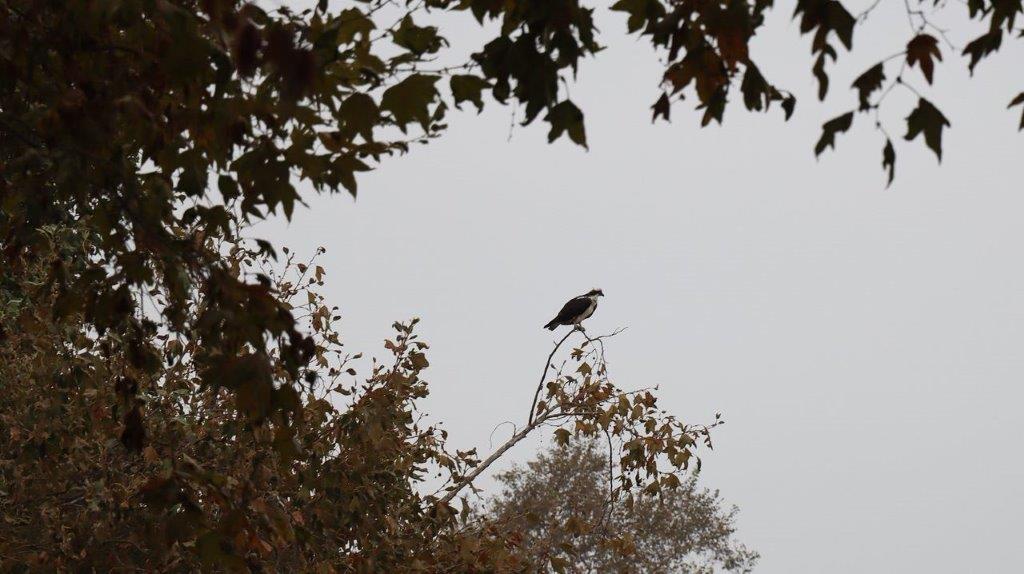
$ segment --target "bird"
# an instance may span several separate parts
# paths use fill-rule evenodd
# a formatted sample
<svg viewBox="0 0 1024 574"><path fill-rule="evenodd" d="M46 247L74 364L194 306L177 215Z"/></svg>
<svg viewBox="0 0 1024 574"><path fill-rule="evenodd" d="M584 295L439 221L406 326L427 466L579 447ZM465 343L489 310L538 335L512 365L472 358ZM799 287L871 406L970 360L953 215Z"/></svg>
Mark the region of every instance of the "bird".
<svg viewBox="0 0 1024 574"><path fill-rule="evenodd" d="M602 289L593 289L587 293L573 298L566 302L555 318L549 322L543 327L549 330L554 330L557 326L564 325L572 325L582 330L581 322L591 316L597 308L598 297L604 296Z"/></svg>

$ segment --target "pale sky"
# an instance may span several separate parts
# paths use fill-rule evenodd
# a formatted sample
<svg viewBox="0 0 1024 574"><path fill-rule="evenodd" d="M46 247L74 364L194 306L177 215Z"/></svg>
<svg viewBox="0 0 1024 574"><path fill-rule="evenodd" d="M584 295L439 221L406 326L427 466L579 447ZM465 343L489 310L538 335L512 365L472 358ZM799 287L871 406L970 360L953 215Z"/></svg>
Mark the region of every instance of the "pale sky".
<svg viewBox="0 0 1024 574"><path fill-rule="evenodd" d="M720 411L727 423L714 433L715 451L704 451L701 482L741 508L738 538L763 554L758 573L1007 572L1018 568L1024 509L1024 462L1021 458L1024 344L1024 205L1018 111L1005 106L1024 86L1014 41L969 80L962 61L946 47L931 98L951 120L941 167L922 141L902 142L913 98L898 92L887 103L889 131L898 138L897 182L886 191L880 164L882 141L865 117L838 140L838 150L815 160L812 150L822 122L857 105L849 83L873 62L900 50L910 34L902 3L885 1L854 40L858 57L841 56L826 105L816 102L808 37L799 37L791 0L779 4L756 43L765 76L799 95L795 118L747 113L736 95L722 126L701 130L692 97L673 108L673 124L650 124L650 112L662 68L645 41L626 36L624 17L597 10L605 52L584 64L571 96L586 111L590 152L563 141L547 146L545 124L517 129L507 142L511 110L489 102L483 115L453 114L447 135L361 178L359 198L307 196L310 209L297 209L292 223L277 222L258 228L262 235L307 254L325 245L329 301L341 307L343 337L351 350L380 355L392 321L421 317L420 333L432 345L428 375L433 393L421 406L450 431L452 446L489 452L488 435L500 421L525 419L540 371L555 336L541 328L569 297L599 286L607 294L588 326L595 333L628 326L607 348L614 381L625 389L660 385L660 405L692 422L711 422ZM446 35L469 48L480 36L466 18ZM527 460L548 438L540 436L513 449L506 462ZM954 28L949 37L962 47L976 33ZM927 86L916 69L907 76L921 89Z"/></svg>

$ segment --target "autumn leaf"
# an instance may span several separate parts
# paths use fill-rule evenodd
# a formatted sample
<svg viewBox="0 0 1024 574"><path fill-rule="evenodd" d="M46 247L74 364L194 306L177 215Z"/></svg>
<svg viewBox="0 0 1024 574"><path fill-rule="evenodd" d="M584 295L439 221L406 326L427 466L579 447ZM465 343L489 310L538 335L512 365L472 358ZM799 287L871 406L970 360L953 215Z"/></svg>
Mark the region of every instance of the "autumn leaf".
<svg viewBox="0 0 1024 574"><path fill-rule="evenodd" d="M909 41L906 48L906 62L909 67L913 67L918 64L929 85L933 82L934 66L934 62L933 58L941 61L942 57L938 45L938 41L935 37L928 34L919 34Z"/></svg>

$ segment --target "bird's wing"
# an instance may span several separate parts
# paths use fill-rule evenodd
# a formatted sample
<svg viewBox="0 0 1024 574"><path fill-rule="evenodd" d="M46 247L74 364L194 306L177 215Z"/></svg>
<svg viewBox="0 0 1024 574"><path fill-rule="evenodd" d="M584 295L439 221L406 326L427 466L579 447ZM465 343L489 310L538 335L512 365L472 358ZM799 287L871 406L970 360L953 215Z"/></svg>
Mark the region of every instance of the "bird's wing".
<svg viewBox="0 0 1024 574"><path fill-rule="evenodd" d="M569 300L561 309L555 319L556 321L563 322L567 322L583 313L587 309L590 304L590 299L584 296L580 296Z"/></svg>

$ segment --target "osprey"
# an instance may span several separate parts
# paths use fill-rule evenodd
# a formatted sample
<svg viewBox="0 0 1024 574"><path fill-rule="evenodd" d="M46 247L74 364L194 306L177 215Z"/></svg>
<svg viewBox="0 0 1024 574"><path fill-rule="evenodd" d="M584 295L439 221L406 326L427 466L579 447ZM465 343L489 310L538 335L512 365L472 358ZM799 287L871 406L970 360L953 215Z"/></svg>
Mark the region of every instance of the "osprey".
<svg viewBox="0 0 1024 574"><path fill-rule="evenodd" d="M573 325L581 328L580 323L591 316L597 308L597 298L603 296L602 290L598 289L593 289L587 293L569 300L562 308L556 317L544 326L547 330L553 330L560 325Z"/></svg>

